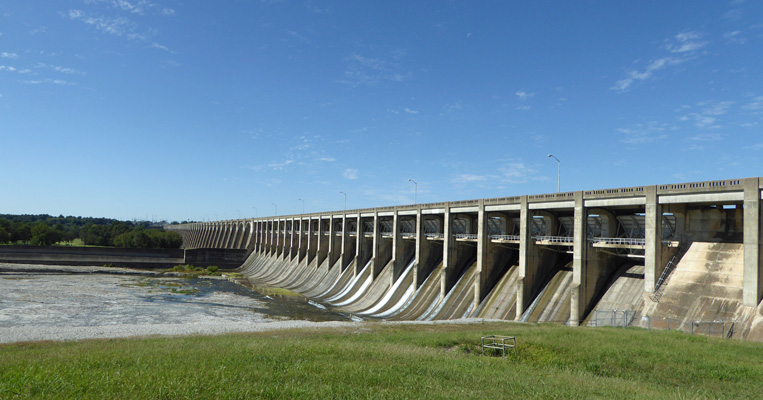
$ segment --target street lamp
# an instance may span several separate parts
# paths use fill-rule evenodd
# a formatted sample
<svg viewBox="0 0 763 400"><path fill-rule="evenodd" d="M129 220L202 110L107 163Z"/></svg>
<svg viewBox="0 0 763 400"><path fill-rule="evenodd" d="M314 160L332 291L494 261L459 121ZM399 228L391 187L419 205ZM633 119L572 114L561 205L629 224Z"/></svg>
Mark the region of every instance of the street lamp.
<svg viewBox="0 0 763 400"><path fill-rule="evenodd" d="M417 203L417 183L416 181L412 179L408 179L409 182L413 182L415 186L414 199L414 205L418 204Z"/></svg>
<svg viewBox="0 0 763 400"><path fill-rule="evenodd" d="M560 192L560 163L561 163L559 159L551 154L547 154L549 158L553 158L557 161L558 165L558 192Z"/></svg>
<svg viewBox="0 0 763 400"><path fill-rule="evenodd" d="M304 200L300 198L301 199L297 199L302 202L302 214L304 214L305 210L305 204Z"/></svg>
<svg viewBox="0 0 763 400"><path fill-rule="evenodd" d="M344 211L346 211L347 194L345 192L341 191L339 193L344 195Z"/></svg>
<svg viewBox="0 0 763 400"><path fill-rule="evenodd" d="M238 218L241 219L241 211L237 209L238 214Z"/></svg>
<svg viewBox="0 0 763 400"><path fill-rule="evenodd" d="M257 218L257 207L253 206L252 208L255 210L255 218Z"/></svg>
<svg viewBox="0 0 763 400"><path fill-rule="evenodd" d="M278 215L277 210L277 205L274 203L271 204L273 205L275 209L275 214L273 215L277 216Z"/></svg>

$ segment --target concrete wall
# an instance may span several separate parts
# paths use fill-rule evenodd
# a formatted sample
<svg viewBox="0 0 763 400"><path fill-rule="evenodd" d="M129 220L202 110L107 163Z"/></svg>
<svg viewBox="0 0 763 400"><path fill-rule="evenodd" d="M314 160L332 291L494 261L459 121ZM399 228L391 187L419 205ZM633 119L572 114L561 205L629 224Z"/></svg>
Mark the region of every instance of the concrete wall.
<svg viewBox="0 0 763 400"><path fill-rule="evenodd" d="M107 264L123 267L158 268L169 268L182 264L191 264L195 266L204 267L215 265L222 268L235 268L241 265L246 258L247 249L145 249L123 248L77 247L51 246L47 247L27 246L0 246L0 262L25 264L98 266Z"/></svg>
<svg viewBox="0 0 763 400"><path fill-rule="evenodd" d="M184 263L184 249L137 249L85 247L70 247L56 246L46 247L24 246L0 246L0 262L28 264L61 265L98 265L111 264L115 266L155 268L167 268Z"/></svg>

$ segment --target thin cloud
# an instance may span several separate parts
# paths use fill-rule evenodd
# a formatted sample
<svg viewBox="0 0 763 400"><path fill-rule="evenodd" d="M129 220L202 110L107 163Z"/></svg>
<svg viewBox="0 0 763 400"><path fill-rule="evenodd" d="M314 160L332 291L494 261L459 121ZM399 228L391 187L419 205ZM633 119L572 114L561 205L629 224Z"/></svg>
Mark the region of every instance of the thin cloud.
<svg viewBox="0 0 763 400"><path fill-rule="evenodd" d="M94 27L101 32L120 37L124 36L135 39L139 38L141 35L134 33L135 28L135 24L131 21L125 18L119 17L115 18L103 17L96 17L86 16L83 11L74 9L76 10L69 10L67 16L68 14L69 19L81 22Z"/></svg>
<svg viewBox="0 0 763 400"><path fill-rule="evenodd" d="M359 173L358 169L345 169L342 174L343 177L347 179L353 180L358 179L359 175Z"/></svg>
<svg viewBox="0 0 763 400"><path fill-rule="evenodd" d="M617 129L623 136L621 142L632 145L646 144L666 139L669 137L665 132L670 128L665 124L653 122L645 124L636 124L626 127Z"/></svg>
<svg viewBox="0 0 763 400"><path fill-rule="evenodd" d="M17 59L18 57L19 56L15 53L5 52L0 52L0 58Z"/></svg>
<svg viewBox="0 0 763 400"><path fill-rule="evenodd" d="M340 82L358 86L374 86L379 84L384 81L397 82L401 82L406 80L410 77L410 73L406 73L399 71L398 61L404 54L398 52L390 56L384 58L368 57L357 53L347 57L347 61L348 65L344 72L345 79Z"/></svg>
<svg viewBox="0 0 763 400"><path fill-rule="evenodd" d="M750 102L740 107L744 110L755 112L759 111L763 111L763 96L758 96L753 98Z"/></svg>
<svg viewBox="0 0 763 400"><path fill-rule="evenodd" d="M72 68L54 65L50 65L43 63L38 63L34 68L43 69L49 69L60 73L69 74L85 75L85 73Z"/></svg>
<svg viewBox="0 0 763 400"><path fill-rule="evenodd" d="M488 176L483 175L467 174L458 174L451 178L451 182L456 184L469 183L484 181L488 180Z"/></svg>
<svg viewBox="0 0 763 400"><path fill-rule="evenodd" d="M716 133L707 133L705 134L699 134L692 137L690 139L694 141L709 142L717 141L721 141L722 140L724 135Z"/></svg>
<svg viewBox="0 0 763 400"><path fill-rule="evenodd" d="M621 92L626 91L635 83L652 79L655 73L668 68L685 62L695 57L698 50L706 46L709 42L701 41L701 34L694 32L684 32L676 35L671 39L666 41L664 47L671 55L661 57L653 60L642 70L632 70L628 72L626 77L616 82L610 89Z"/></svg>
<svg viewBox="0 0 763 400"><path fill-rule="evenodd" d="M74 83L65 80L55 79L46 79L42 80L31 80L21 81L26 84L37 85L45 84L60 85L74 85Z"/></svg>
<svg viewBox="0 0 763 400"><path fill-rule="evenodd" d="M512 162L498 169L501 174L500 176L500 180L507 183L525 183L531 181L537 181L548 180L548 178L539 175L539 171L526 165L522 162Z"/></svg>
<svg viewBox="0 0 763 400"><path fill-rule="evenodd" d="M676 35L674 41L669 41L666 45L666 49L673 53L680 53L693 52L707 45L707 41L700 41L701 35L695 32L686 32Z"/></svg>
<svg viewBox="0 0 763 400"><path fill-rule="evenodd" d="M523 101L525 101L534 96L534 93L528 92L527 92L524 90L519 90L515 92L516 97L520 100Z"/></svg>
<svg viewBox="0 0 763 400"><path fill-rule="evenodd" d="M418 110L414 110L406 107L405 109L404 107L404 111L409 114L419 114L419 112Z"/></svg>
<svg viewBox="0 0 763 400"><path fill-rule="evenodd" d="M677 118L681 121L693 121L696 127L704 129L717 129L723 127L720 123L720 117L728 113L731 108L735 103L731 101L722 101L713 103L707 102L699 103L695 106L703 108L701 110L683 115ZM685 106L681 109L692 109L692 106Z"/></svg>

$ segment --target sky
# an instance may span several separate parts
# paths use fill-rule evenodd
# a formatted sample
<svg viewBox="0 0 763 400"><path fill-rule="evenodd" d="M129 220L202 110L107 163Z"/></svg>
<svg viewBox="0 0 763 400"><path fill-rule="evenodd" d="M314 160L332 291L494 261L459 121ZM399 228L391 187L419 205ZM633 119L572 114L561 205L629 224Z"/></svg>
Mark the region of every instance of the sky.
<svg viewBox="0 0 763 400"><path fill-rule="evenodd" d="M3 0L0 4L0 213L65 215L176 221L200 221L296 214L338 210L351 209L535 194L574 191L763 176L763 7L759 1L313 1L239 0Z"/></svg>

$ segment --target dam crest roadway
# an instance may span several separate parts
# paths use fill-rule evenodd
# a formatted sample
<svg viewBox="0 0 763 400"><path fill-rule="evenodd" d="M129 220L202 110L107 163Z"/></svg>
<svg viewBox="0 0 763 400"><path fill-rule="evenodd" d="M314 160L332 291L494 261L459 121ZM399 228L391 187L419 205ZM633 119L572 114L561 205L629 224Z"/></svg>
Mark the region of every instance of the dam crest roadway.
<svg viewBox="0 0 763 400"><path fill-rule="evenodd" d="M346 313L395 320L434 320L473 317L538 322L555 322L573 325L595 325L597 312L626 311L632 325L658 327L660 321L673 321L673 329L685 329L699 320L733 321L727 336L763 340L763 317L760 303L763 296L763 271L761 267L761 177L750 178L558 193L423 204L173 225L164 227L182 234L185 248L247 249L248 257L239 270L251 280L296 291Z"/></svg>

